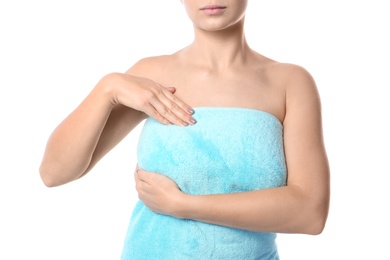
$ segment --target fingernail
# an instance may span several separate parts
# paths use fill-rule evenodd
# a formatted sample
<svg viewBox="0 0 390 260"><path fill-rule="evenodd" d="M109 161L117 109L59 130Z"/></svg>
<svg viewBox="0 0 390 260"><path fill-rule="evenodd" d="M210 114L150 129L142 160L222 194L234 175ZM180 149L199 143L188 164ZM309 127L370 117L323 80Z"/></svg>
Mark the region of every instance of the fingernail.
<svg viewBox="0 0 390 260"><path fill-rule="evenodd" d="M191 117L189 121L193 124L195 124L197 121L193 118Z"/></svg>
<svg viewBox="0 0 390 260"><path fill-rule="evenodd" d="M183 122L181 123L185 126L186 126L190 125L186 122Z"/></svg>
<svg viewBox="0 0 390 260"><path fill-rule="evenodd" d="M190 108L189 110L188 108L188 112L191 114L194 114L195 111L194 110Z"/></svg>

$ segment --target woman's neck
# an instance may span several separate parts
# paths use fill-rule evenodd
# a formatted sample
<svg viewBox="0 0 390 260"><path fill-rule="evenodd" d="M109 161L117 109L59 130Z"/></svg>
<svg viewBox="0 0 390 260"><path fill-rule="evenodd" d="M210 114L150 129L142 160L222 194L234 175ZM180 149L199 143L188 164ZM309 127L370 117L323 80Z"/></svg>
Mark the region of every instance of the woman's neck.
<svg viewBox="0 0 390 260"><path fill-rule="evenodd" d="M199 28L195 28L195 38L193 43L186 48L186 52L190 57L191 61L199 66L212 70L221 70L229 67L233 65L239 65L245 62L250 51L250 49L246 41L244 31L243 20L235 25L224 30L216 31L206 31Z"/></svg>

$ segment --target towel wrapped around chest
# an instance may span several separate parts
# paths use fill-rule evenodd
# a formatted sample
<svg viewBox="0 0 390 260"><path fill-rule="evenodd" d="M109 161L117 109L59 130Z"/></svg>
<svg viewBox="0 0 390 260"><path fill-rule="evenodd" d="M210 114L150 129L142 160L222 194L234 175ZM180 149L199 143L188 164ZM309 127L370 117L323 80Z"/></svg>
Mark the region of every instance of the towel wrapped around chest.
<svg viewBox="0 0 390 260"><path fill-rule="evenodd" d="M194 126L180 127L173 125L163 125L151 118L147 119L142 130L138 144L138 165L142 169L163 174L175 181L184 193L196 195L233 193L285 186L287 173L283 145L283 126L275 116L259 110L244 108L212 107L198 107L193 117L198 121ZM191 259L222 259L226 260L249 259L279 259L274 233L256 232L210 224L192 220L176 218L151 212L140 200L133 211L123 250L121 259L141 260L164 259L180 260Z"/></svg>

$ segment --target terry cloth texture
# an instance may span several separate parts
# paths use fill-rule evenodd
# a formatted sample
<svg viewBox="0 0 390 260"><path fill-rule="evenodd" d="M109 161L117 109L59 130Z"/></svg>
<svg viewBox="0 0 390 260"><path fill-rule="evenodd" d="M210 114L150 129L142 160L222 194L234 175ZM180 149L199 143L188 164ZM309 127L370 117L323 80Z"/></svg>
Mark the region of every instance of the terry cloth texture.
<svg viewBox="0 0 390 260"><path fill-rule="evenodd" d="M197 107L193 116L198 121L194 126L180 127L173 125L164 125L151 118L146 119L139 139L137 155L139 168L149 171L161 173L173 179L184 193L197 195L242 192L282 186L286 185L286 168L283 144L283 127L279 120L271 114L256 109L224 107ZM220 260L244 260L259 259L264 260L279 259L275 233L256 232L210 224L153 213L139 200L133 211L123 249L121 260Z"/></svg>

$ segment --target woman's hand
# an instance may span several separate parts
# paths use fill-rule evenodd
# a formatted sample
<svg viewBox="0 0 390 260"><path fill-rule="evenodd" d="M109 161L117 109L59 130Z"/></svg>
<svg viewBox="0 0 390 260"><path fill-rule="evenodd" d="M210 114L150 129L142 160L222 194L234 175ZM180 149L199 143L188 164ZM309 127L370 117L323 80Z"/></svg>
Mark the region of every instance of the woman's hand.
<svg viewBox="0 0 390 260"><path fill-rule="evenodd" d="M184 201L186 194L182 192L174 181L164 175L153 172L148 172L141 169L137 168L134 175L135 175L136 190L137 190L139 199L151 210L156 213L174 216L180 218L181 203Z"/></svg>
<svg viewBox="0 0 390 260"><path fill-rule="evenodd" d="M111 81L113 88L112 99L114 104L121 104L143 112L149 116L164 124L174 124L180 126L186 126L195 124L196 120L191 115L195 112L192 108L176 96L174 94L176 89L172 87L165 87L149 79L141 77L138 77L124 73L114 73L107 76L113 81Z"/></svg>

